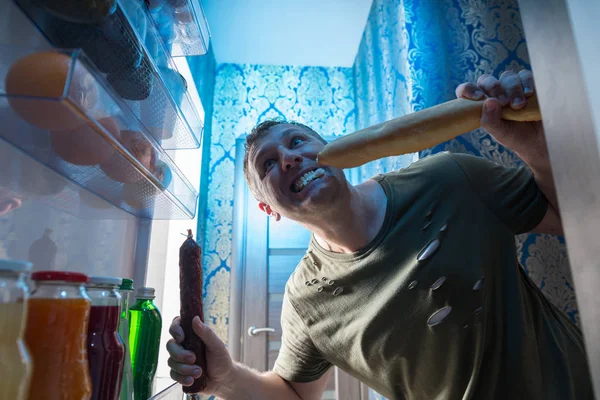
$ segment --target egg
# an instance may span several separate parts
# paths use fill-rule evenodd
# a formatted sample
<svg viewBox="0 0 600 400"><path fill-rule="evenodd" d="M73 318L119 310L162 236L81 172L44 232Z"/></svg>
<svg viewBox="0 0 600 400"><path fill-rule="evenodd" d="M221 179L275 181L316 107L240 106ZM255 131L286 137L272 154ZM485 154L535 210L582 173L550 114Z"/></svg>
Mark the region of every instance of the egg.
<svg viewBox="0 0 600 400"><path fill-rule="evenodd" d="M85 123L71 109L67 103L72 102L77 107L88 110L94 107L98 99L98 91L94 78L81 63L77 62L74 67L69 86L68 99L58 100L66 96L65 89L72 66L72 58L68 55L53 51L31 53L12 64L6 76L5 83L6 93L10 96L26 96L46 98L47 99L25 99L17 97L8 97L11 108L26 121L42 129L55 130L71 130Z"/></svg>
<svg viewBox="0 0 600 400"><path fill-rule="evenodd" d="M142 133L135 131L125 130L121 132L121 143L142 165L152 173L154 173L157 155L155 150L151 144ZM99 166L107 176L116 181L123 183L134 183L141 180L143 176L126 158L119 153L116 153L111 157Z"/></svg>
<svg viewBox="0 0 600 400"><path fill-rule="evenodd" d="M157 161L154 176L161 182L162 186L157 188L153 183L145 179L132 184L128 184L124 185L123 194L123 199L129 206L138 211L151 209L155 204L157 200L156 197L161 193L171 184L172 176L169 166L161 161Z"/></svg>
<svg viewBox="0 0 600 400"><path fill-rule="evenodd" d="M76 165L95 165L100 164L108 160L115 152L114 146L98 133L99 128L90 123L69 131L50 131L50 141L53 149L63 160ZM101 118L98 122L104 129L109 134L117 140L120 138L120 130L118 125L114 118Z"/></svg>

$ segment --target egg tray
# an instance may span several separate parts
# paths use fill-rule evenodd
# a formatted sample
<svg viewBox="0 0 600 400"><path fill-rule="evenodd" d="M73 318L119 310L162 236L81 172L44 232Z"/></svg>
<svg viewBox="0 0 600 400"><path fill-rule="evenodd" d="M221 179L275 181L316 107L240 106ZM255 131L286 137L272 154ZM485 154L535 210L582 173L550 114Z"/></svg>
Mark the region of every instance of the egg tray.
<svg viewBox="0 0 600 400"><path fill-rule="evenodd" d="M198 193L123 100L114 94L109 84L80 50L56 50L47 51L11 46L0 46L0 122L0 137L66 178L132 215L147 219L192 219L196 212ZM18 95L22 83L14 77L15 65L28 70L33 67L22 62L32 55L60 55L62 60L68 60L67 80L57 83L59 95L48 97ZM13 184L18 192L23 185L30 187L28 191L42 198L55 198L61 195L62 189L45 188L45 179L29 179L14 179L4 182L4 186ZM37 64L49 66L54 63L37 61Z"/></svg>
<svg viewBox="0 0 600 400"><path fill-rule="evenodd" d="M187 83L170 57L143 0L104 0L98 1L82 0L78 1L60 0L49 1L29 0L13 0L56 48L81 49L105 77L116 94L126 101L133 112L162 147L167 150L200 148L203 124L187 90Z"/></svg>
<svg viewBox="0 0 600 400"><path fill-rule="evenodd" d="M210 32L201 4L198 0L144 0L150 12L152 18L163 41L173 57L180 56L194 56L206 54L209 48Z"/></svg>

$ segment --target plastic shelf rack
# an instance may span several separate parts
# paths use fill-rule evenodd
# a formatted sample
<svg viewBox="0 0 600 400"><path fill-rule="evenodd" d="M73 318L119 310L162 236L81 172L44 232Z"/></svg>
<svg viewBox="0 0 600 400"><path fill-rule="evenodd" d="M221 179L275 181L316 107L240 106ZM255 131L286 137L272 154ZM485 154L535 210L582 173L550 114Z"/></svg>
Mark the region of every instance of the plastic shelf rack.
<svg viewBox="0 0 600 400"><path fill-rule="evenodd" d="M144 3L140 0L66 1L41 2L34 0L14 0L36 26L56 48L81 49L106 79L116 94L128 103L132 111L161 146L169 150L199 148L201 141L203 124L188 92L186 82L169 55Z"/></svg>
<svg viewBox="0 0 600 400"><path fill-rule="evenodd" d="M192 219L196 211L198 193L172 161L126 102L116 95L106 79L80 50L51 50L29 49L13 46L0 46L0 137L58 173L118 207L138 217L157 219Z"/></svg>
<svg viewBox="0 0 600 400"><path fill-rule="evenodd" d="M182 56L194 56L206 54L209 48L210 32L200 1L196 0L144 0L151 14L153 20L163 41L173 57Z"/></svg>

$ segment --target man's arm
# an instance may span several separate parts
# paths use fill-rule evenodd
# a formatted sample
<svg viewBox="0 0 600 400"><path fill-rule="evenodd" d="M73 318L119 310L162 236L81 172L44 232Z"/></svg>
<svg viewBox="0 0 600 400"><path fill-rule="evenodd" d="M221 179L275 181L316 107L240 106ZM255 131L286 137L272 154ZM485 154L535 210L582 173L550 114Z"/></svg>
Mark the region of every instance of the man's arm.
<svg viewBox="0 0 600 400"><path fill-rule="evenodd" d="M230 379L220 387L216 394L218 398L225 400L231 399L248 400L278 399L285 400L317 400L321 398L332 370L331 369L317 380L309 383L302 383L288 382L273 372L259 373L250 369L242 364L237 363L233 365Z"/></svg>
<svg viewBox="0 0 600 400"><path fill-rule="evenodd" d="M533 232L540 233L545 233L555 235L563 235L562 224L559 212L557 196L549 160L547 159L539 159L533 162L529 162L525 161L533 172L536 183L548 201L548 209L543 219L537 227L533 229Z"/></svg>
<svg viewBox="0 0 600 400"><path fill-rule="evenodd" d="M172 322L169 332L173 338L168 341L167 347L170 357L168 361L172 379L186 386L193 384L193 378L197 378L204 374L208 374L208 385L203 394L214 395L223 400L260 400L267 399L290 400L316 400L320 399L324 391L331 369L324 374L318 379L309 383L302 383L288 382L273 372L260 373L238 363L234 363L225 345L211 328L201 322L198 317L194 318L192 325L195 334L199 336L205 345L208 371L203 371L195 364L195 355L181 346L184 336L179 317Z"/></svg>
<svg viewBox="0 0 600 400"><path fill-rule="evenodd" d="M512 150L529 166L533 173L536 183L548 201L549 205L548 210L542 221L533 231L558 235L563 234L557 198L547 148L542 121L525 122L506 121L502 119L502 107L511 107L518 110L525 106L527 98L535 94L535 86L533 76L530 70L522 70L517 73L513 71L505 71L498 79L488 74L482 75L478 80L477 84L467 82L459 86L456 91L457 97L479 100L487 96L489 97L484 104L481 120L481 127L495 138L499 143Z"/></svg>

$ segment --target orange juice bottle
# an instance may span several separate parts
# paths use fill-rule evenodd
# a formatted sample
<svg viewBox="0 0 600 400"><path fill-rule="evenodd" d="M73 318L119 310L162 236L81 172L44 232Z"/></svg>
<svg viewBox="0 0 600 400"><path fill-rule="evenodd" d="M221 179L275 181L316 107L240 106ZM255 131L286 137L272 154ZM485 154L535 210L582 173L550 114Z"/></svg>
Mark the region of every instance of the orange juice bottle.
<svg viewBox="0 0 600 400"><path fill-rule="evenodd" d="M86 275L72 272L50 271L41 271L32 273L31 278L36 284L29 301L27 324L25 335L26 342L34 362L32 381L28 399L65 400L89 400L92 392L87 355L87 344L86 340L91 303L83 285L89 280Z"/></svg>
<svg viewBox="0 0 600 400"><path fill-rule="evenodd" d="M29 291L24 278L26 273L30 271L31 264L26 262L7 260L0 260L0 382L0 399L27 400L32 367L31 359L23 341L23 333L25 326L27 311L27 302Z"/></svg>

